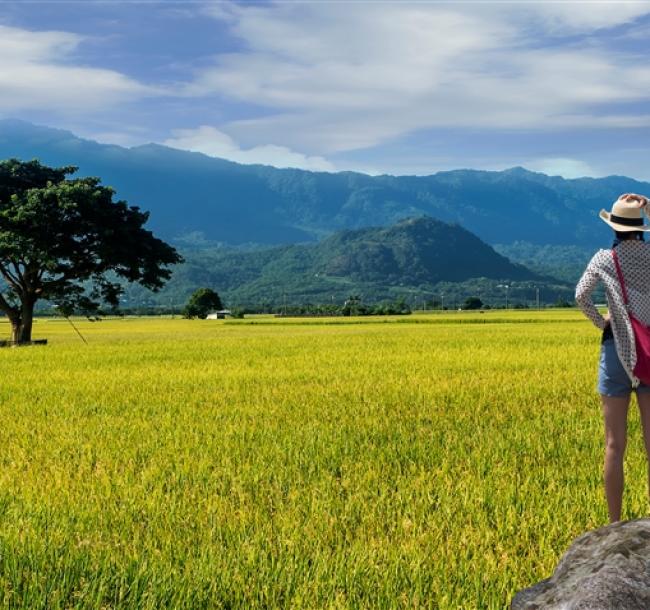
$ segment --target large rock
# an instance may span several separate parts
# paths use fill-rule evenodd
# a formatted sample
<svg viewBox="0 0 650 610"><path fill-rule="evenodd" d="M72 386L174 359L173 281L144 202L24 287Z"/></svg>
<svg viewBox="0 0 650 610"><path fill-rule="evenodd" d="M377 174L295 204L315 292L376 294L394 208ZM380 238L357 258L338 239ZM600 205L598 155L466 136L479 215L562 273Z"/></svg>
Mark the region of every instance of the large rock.
<svg viewBox="0 0 650 610"><path fill-rule="evenodd" d="M642 518L631 521L620 521L583 534L576 539L562 558L551 577L517 593L511 603L511 610L650 610L650 518Z"/></svg>

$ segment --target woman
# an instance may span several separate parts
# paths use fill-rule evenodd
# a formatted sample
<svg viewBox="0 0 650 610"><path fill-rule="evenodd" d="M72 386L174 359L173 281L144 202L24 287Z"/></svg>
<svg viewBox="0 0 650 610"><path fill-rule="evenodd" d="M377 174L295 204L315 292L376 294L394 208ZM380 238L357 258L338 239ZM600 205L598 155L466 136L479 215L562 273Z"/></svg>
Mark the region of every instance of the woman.
<svg viewBox="0 0 650 610"><path fill-rule="evenodd" d="M604 465L604 481L610 522L620 521L624 481L623 464L626 441L628 408L632 391L636 392L643 430L644 442L650 465L650 387L640 382L633 372L636 361L634 335L627 312L612 252L615 247L627 291L630 310L643 323L650 324L650 242L644 242L644 233L650 230L650 226L644 225L643 216L650 213L649 198L634 194L624 194L614 203L611 213L601 209L600 218L616 231L612 250L599 250L591 260L576 288L576 300L584 313L602 332L598 384L604 417L606 447ZM602 317L592 302L591 294L599 281L604 284L609 312ZM648 484L650 493L650 466Z"/></svg>

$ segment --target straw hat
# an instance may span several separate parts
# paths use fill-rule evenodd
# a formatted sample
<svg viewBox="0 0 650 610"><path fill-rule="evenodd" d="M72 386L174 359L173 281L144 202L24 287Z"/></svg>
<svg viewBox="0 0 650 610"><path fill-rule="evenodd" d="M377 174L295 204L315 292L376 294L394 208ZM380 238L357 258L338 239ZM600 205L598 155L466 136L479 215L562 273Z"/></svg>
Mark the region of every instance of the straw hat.
<svg viewBox="0 0 650 610"><path fill-rule="evenodd" d="M621 195L617 201L612 206L611 213L603 209L598 213L601 219L616 231L626 232L633 231L641 231L646 232L650 231L650 225L644 225L643 214L646 209L647 199L637 196Z"/></svg>

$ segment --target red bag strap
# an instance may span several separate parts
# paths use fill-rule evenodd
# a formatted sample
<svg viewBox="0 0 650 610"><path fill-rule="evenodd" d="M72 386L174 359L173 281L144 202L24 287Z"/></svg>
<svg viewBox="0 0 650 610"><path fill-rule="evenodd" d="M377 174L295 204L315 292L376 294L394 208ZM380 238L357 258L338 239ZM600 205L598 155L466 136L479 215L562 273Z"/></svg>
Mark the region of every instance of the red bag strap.
<svg viewBox="0 0 650 610"><path fill-rule="evenodd" d="M619 282L621 286L624 303L627 307L628 303L628 297L620 264L616 251L612 248L612 254L616 270L618 276Z"/></svg>

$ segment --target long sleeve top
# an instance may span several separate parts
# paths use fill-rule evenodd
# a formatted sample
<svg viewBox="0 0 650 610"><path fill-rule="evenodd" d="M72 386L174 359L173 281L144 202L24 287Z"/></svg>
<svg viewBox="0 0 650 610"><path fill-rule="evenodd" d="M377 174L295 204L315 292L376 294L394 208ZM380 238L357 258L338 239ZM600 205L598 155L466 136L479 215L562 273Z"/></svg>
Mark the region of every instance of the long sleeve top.
<svg viewBox="0 0 650 610"><path fill-rule="evenodd" d="M635 388L640 380L632 373L636 362L636 352L634 335L618 278L611 250L600 249L592 258L577 285L575 297L578 304L586 316L600 329L605 329L607 322L594 306L591 296L599 281L604 285L610 317L610 322L618 355ZM650 324L650 242L631 240L624 240L617 245L616 249L627 290L630 310L632 314L645 324Z"/></svg>

